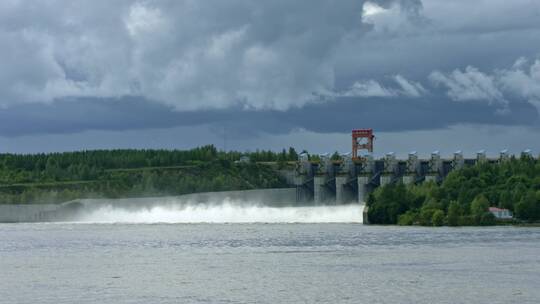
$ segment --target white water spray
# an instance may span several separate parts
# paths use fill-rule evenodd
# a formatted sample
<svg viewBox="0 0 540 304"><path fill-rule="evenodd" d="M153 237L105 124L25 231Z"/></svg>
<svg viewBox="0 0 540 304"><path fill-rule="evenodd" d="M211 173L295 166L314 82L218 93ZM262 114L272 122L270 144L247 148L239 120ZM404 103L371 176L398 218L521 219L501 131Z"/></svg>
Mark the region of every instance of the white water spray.
<svg viewBox="0 0 540 304"><path fill-rule="evenodd" d="M78 222L93 223L362 223L362 216L363 206L357 204L351 205L329 206L281 207L273 207L256 204L249 205L244 202L236 202L225 199L221 204L169 204L135 209L125 208L108 205L100 207L81 216Z"/></svg>

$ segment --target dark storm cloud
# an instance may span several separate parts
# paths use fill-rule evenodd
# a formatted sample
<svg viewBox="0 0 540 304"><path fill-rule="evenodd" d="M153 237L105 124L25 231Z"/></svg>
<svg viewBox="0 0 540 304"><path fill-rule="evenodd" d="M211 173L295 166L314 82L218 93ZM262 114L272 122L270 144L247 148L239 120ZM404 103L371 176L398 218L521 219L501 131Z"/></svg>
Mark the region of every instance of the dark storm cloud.
<svg viewBox="0 0 540 304"><path fill-rule="evenodd" d="M359 126L372 127L382 131L428 130L463 123L510 125L537 125L540 106L540 3L525 0L507 1L432 0L254 1L242 0L220 1L72 1L52 0L47 2L25 1L4 1L0 3L0 130L0 136L10 137L34 134L73 133L89 130L125 130L203 125L230 129L231 136L244 137L263 133L284 134L296 129L318 132L346 132Z"/></svg>
<svg viewBox="0 0 540 304"><path fill-rule="evenodd" d="M382 132L395 132L441 128L461 123L484 123L489 124L496 120L499 125L527 125L536 120L538 115L533 106L526 102L512 103L509 113L499 114L484 102L457 103L449 101L443 96L428 98L403 98L399 100L380 97L368 98L345 97L333 102L313 104L287 111L265 110L266 111L232 109L179 112L169 107L137 98L124 98L113 102L109 100L65 100L49 105L36 104L16 106L8 109L0 110L0 136L10 137L26 135L57 133L75 133L88 130L109 130L116 131L153 128L169 128L183 126L209 125L220 132L224 127L231 138L243 139L265 134L285 134L298 129L321 133L345 133L354 128L363 127L370 127Z"/></svg>

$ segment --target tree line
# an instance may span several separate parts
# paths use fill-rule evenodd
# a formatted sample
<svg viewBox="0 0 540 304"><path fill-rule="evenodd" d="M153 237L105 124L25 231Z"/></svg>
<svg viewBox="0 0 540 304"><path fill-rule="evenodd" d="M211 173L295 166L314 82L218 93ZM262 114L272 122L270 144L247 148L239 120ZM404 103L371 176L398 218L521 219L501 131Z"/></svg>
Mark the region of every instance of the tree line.
<svg viewBox="0 0 540 304"><path fill-rule="evenodd" d="M540 161L526 156L519 159L514 158L498 163L481 163L450 172L441 184L430 182L414 185L393 184L378 188L369 196L367 201L369 222L377 224L423 225L434 226L448 225L452 226L469 225L490 225L496 223L495 217L488 210L489 206L509 209L519 221L540 221Z"/></svg>
<svg viewBox="0 0 540 304"><path fill-rule="evenodd" d="M214 146L210 145L188 150L103 150L40 154L0 154L0 203L55 203L78 198L93 197L128 197L158 195L174 195L197 192L282 187L286 186L285 182L273 169L257 162L284 162L297 160L298 155L293 148L279 152L267 151L259 151L242 153L234 151L227 152L218 151ZM244 155L250 158L250 163L235 163Z"/></svg>
<svg viewBox="0 0 540 304"><path fill-rule="evenodd" d="M149 167L161 167L193 165L198 165L202 163L219 160L227 160L232 161L239 160L241 156L248 156L252 162L279 162L294 161L298 159L298 155L294 148L284 149L280 152L276 152L268 150L257 150L253 152L219 151L212 145L209 145L188 150L136 150L132 149L112 150L101 150L40 154L0 154L0 185L5 184L81 180L85 181L94 180L102 176L105 170L142 168Z"/></svg>

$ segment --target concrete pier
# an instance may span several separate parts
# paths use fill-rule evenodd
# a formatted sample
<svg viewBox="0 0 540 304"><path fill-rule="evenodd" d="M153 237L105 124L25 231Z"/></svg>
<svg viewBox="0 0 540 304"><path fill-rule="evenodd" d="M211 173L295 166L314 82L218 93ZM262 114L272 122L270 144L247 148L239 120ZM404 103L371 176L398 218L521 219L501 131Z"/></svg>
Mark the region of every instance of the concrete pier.
<svg viewBox="0 0 540 304"><path fill-rule="evenodd" d="M368 223L369 225L369 220L368 215L369 207L367 206L365 206L363 212L362 216L363 218L363 224L367 225Z"/></svg>
<svg viewBox="0 0 540 304"><path fill-rule="evenodd" d="M294 177L294 184L296 188L296 201L299 202L304 202L309 201L313 199L311 190L312 186L307 184L309 182L308 177L309 176L303 175L298 175ZM313 181L310 182L313 183Z"/></svg>
<svg viewBox="0 0 540 304"><path fill-rule="evenodd" d="M391 153L387 153L384 159L384 168L382 173L380 176L380 186L384 186L390 184L394 178L395 174L397 173L398 163L398 162L394 153L390 152Z"/></svg>
<svg viewBox="0 0 540 304"><path fill-rule="evenodd" d="M355 200L355 196L352 190L347 184L350 180L349 176L336 176L335 183L336 181L336 204L340 204L348 203Z"/></svg>
<svg viewBox="0 0 540 304"><path fill-rule="evenodd" d="M402 180L403 184L408 185L413 184L415 181L415 175L409 174L408 175L404 175L402 178Z"/></svg>
<svg viewBox="0 0 540 304"><path fill-rule="evenodd" d="M333 201L333 194L327 186L328 179L327 176L315 176L314 179L314 199L315 203L325 203Z"/></svg>
<svg viewBox="0 0 540 304"><path fill-rule="evenodd" d="M406 173L402 176L402 180L403 184L408 185L415 183L416 177L419 175L421 175L421 171L420 162L416 151L413 151L409 153L408 158L406 162Z"/></svg>
<svg viewBox="0 0 540 304"><path fill-rule="evenodd" d="M393 176L393 175L388 174L384 174L380 176L380 186L384 186L390 184L392 182Z"/></svg>
<svg viewBox="0 0 540 304"><path fill-rule="evenodd" d="M366 202L368 194L368 185L371 179L371 175L361 175L357 177L358 193L358 201L360 204L364 204Z"/></svg>
<svg viewBox="0 0 540 304"><path fill-rule="evenodd" d="M438 176L435 174L429 174L425 176L425 182L431 182L429 181L436 182L438 181Z"/></svg>
<svg viewBox="0 0 540 304"><path fill-rule="evenodd" d="M487 158L485 150L481 150L477 152L477 163L483 163L487 162Z"/></svg>
<svg viewBox="0 0 540 304"><path fill-rule="evenodd" d="M457 170L462 169L464 166L464 158L462 153L459 149L458 151L454 152L454 157L452 161L452 169Z"/></svg>

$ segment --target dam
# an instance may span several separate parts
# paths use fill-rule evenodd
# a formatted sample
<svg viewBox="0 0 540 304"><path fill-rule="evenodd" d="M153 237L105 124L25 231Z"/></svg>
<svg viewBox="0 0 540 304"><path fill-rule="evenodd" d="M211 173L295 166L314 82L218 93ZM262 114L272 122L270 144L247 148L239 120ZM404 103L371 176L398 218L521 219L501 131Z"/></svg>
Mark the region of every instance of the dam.
<svg viewBox="0 0 540 304"><path fill-rule="evenodd" d="M374 135L372 129L352 130L352 153L340 155L338 159L327 154L318 156L316 161L311 160L309 154L301 154L296 166L291 183L296 187L296 202L310 201L316 204L338 204L357 203L364 204L369 194L377 187L400 182L406 185L428 182L440 183L452 170L456 170L479 163L497 163L510 160L514 156L509 154L507 150L501 150L497 158L488 158L485 150L478 151L475 158L465 158L462 151L457 151L447 158L443 158L439 151L433 151L428 159L420 159L416 151L410 152L406 159L398 159L393 152L386 153L382 158L376 159L372 156ZM527 149L521 153L521 157L533 157L531 151ZM363 149L367 153L361 155Z"/></svg>

